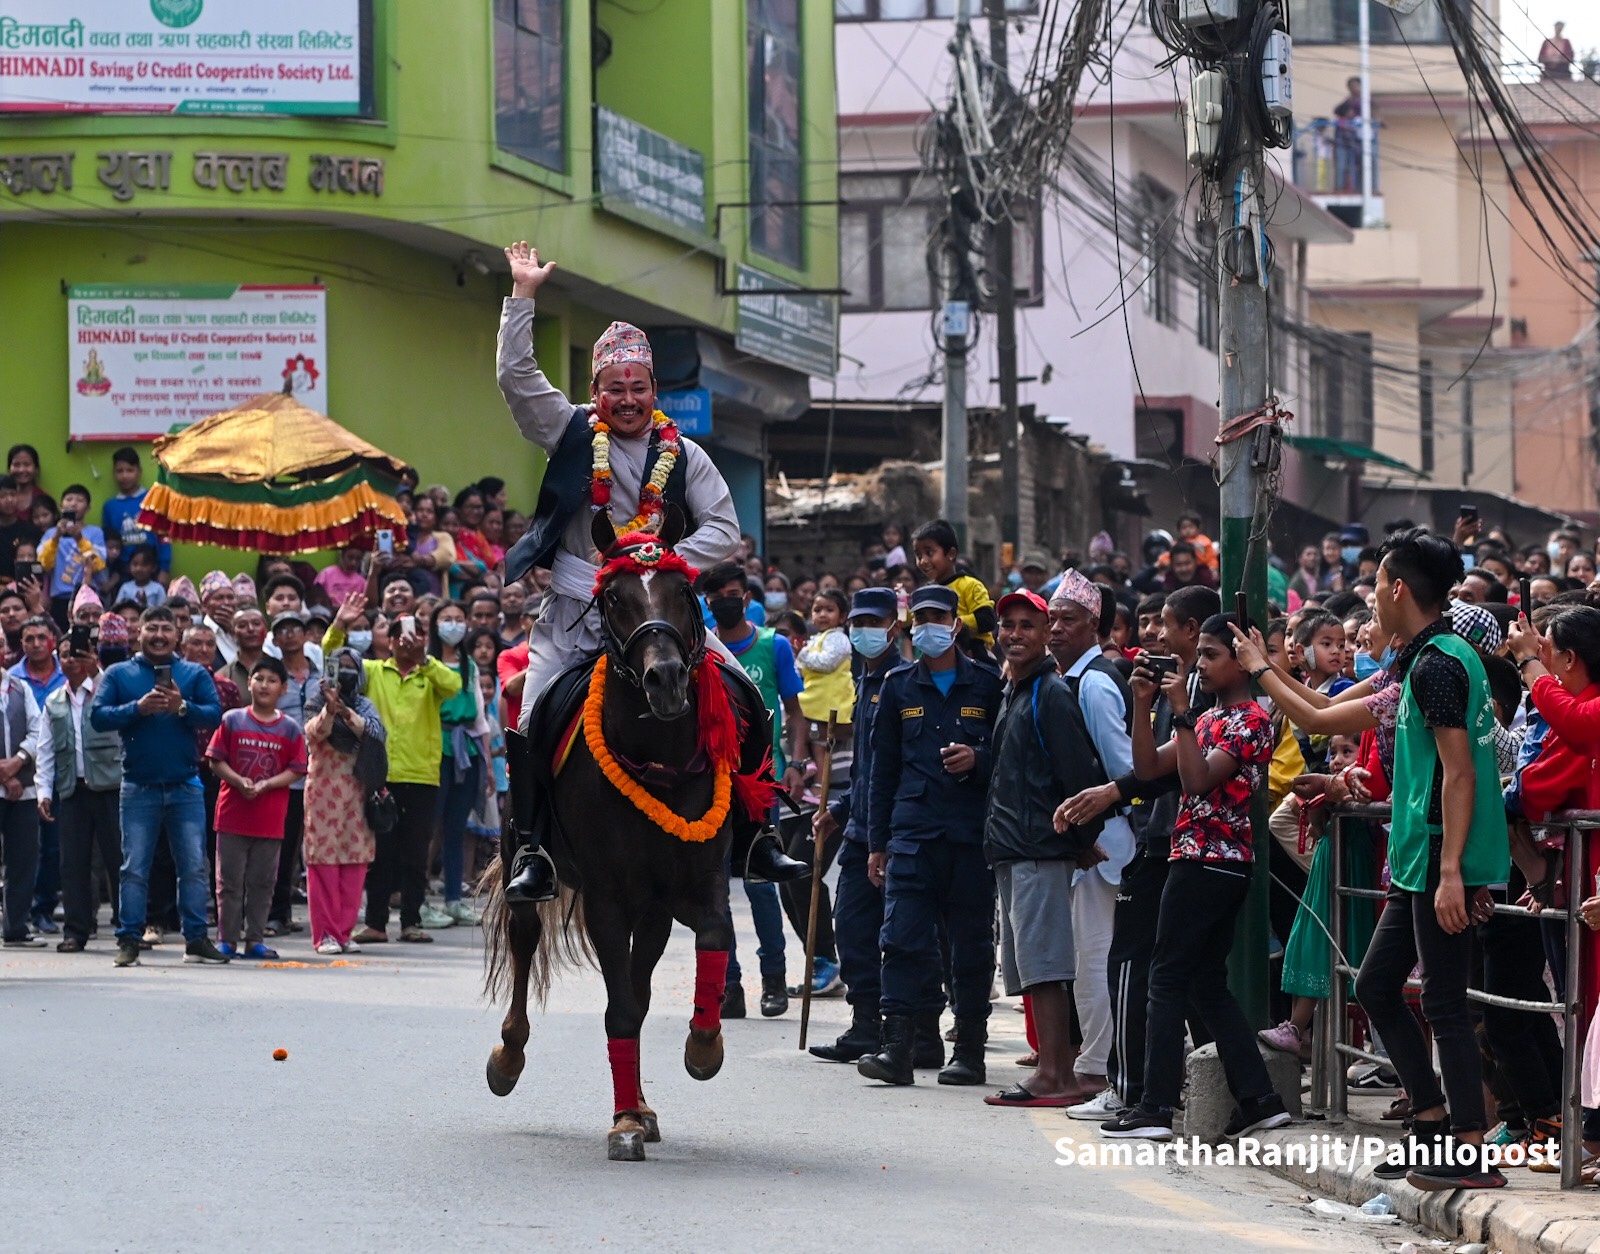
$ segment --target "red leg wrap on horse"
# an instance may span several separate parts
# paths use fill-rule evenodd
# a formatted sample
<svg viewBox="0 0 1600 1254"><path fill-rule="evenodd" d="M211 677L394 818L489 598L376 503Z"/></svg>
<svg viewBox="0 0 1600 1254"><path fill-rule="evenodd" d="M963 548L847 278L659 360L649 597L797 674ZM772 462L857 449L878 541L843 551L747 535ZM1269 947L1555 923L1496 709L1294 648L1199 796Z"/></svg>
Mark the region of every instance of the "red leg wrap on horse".
<svg viewBox="0 0 1600 1254"><path fill-rule="evenodd" d="M697 1029L715 1031L720 1030L720 1005L726 986L726 975L729 955L727 951L715 951L697 950L694 1011L690 1026Z"/></svg>
<svg viewBox="0 0 1600 1254"><path fill-rule="evenodd" d="M614 1095L614 1112L638 1110L642 1102L639 1075L639 1042L637 1038L628 1039L608 1038L607 1046L612 1075Z"/></svg>

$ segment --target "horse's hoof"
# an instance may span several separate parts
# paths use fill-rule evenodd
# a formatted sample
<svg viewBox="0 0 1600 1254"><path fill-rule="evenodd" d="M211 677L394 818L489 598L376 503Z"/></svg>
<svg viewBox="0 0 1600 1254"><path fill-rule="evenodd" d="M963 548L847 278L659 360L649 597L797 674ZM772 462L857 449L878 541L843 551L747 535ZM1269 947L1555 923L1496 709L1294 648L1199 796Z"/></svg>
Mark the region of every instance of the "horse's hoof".
<svg viewBox="0 0 1600 1254"><path fill-rule="evenodd" d="M520 1070L514 1074L507 1074L497 1069L495 1055L496 1051L492 1051L486 1065L486 1079L489 1088L494 1095L501 1097L508 1096L514 1089L520 1077Z"/></svg>
<svg viewBox="0 0 1600 1254"><path fill-rule="evenodd" d="M654 1112L640 1112L639 1120L644 1129L644 1142L649 1143L659 1143L661 1139L658 1118Z"/></svg>
<svg viewBox="0 0 1600 1254"><path fill-rule="evenodd" d="M646 1134L637 1130L613 1130L608 1135L607 1141L608 1159L612 1161L644 1161L646 1157L644 1148Z"/></svg>
<svg viewBox="0 0 1600 1254"><path fill-rule="evenodd" d="M698 1029L691 1028L685 1044L684 1058L686 1069L693 1078L703 1081L711 1079L720 1071L724 1057L723 1037L719 1029L714 1035L709 1035Z"/></svg>

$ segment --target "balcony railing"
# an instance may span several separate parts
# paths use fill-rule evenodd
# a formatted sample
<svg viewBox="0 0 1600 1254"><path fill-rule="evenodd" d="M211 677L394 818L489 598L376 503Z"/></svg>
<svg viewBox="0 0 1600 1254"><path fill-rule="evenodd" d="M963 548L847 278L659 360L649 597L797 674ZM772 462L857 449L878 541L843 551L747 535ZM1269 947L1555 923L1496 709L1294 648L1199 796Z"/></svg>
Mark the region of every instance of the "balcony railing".
<svg viewBox="0 0 1600 1254"><path fill-rule="evenodd" d="M1362 150L1359 120L1318 118L1297 129L1293 152L1293 175L1295 184L1312 195L1335 197L1359 197L1362 193ZM1375 196L1381 192L1379 177L1379 145L1382 122L1374 121L1372 143L1372 191Z"/></svg>

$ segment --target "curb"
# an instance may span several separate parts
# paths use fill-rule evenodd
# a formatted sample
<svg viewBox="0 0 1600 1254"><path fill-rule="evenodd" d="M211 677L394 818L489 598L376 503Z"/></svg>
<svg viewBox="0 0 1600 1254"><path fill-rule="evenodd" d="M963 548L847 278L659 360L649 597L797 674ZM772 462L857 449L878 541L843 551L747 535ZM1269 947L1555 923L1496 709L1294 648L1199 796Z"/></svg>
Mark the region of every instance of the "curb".
<svg viewBox="0 0 1600 1254"><path fill-rule="evenodd" d="M1483 1243L1504 1254L1600 1254L1600 1219L1570 1219L1571 1208L1541 1192L1537 1198L1512 1186L1474 1193L1460 1191L1426 1194L1403 1181L1379 1181L1368 1166L1321 1164L1310 1174L1284 1162L1262 1168L1315 1193L1358 1206L1381 1193L1387 1193L1401 1219L1445 1240ZM1311 1124L1256 1134L1262 1144L1284 1147L1301 1142Z"/></svg>

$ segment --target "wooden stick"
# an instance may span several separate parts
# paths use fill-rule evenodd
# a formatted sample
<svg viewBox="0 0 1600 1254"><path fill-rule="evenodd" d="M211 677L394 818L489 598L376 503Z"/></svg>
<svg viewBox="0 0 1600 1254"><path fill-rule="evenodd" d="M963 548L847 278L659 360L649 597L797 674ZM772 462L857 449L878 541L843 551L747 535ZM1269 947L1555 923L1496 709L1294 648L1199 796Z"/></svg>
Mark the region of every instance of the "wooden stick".
<svg viewBox="0 0 1600 1254"><path fill-rule="evenodd" d="M813 867L802 983L802 1006L798 1047L802 1051L806 1049L812 995L816 936L821 886L824 873L824 842L813 835ZM830 710L828 719L825 743L825 755L819 773L819 798L818 815L826 811L830 795L832 758L836 743L837 725L837 710Z"/></svg>

